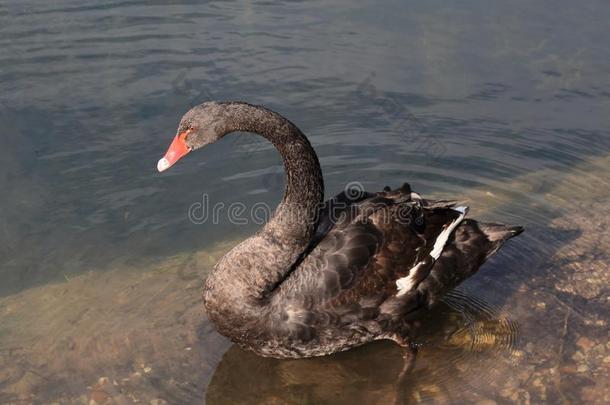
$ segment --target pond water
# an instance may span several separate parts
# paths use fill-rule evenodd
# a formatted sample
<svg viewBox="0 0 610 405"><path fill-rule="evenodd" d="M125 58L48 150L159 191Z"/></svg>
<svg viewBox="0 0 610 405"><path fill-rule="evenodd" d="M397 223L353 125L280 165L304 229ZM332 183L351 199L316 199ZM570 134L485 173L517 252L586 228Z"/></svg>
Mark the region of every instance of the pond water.
<svg viewBox="0 0 610 405"><path fill-rule="evenodd" d="M603 0L578 4L568 1L467 2L393 2L306 1L152 2L119 0L90 6L73 0L25 1L0 4L0 128L2 132L0 187L3 191L0 219L0 403L8 403L292 403L570 403L610 403L609 283L610 143L610 51L607 39L610 10ZM467 199L473 218L524 225L526 230L425 318L415 368L406 379L398 379L402 363L400 349L384 341L326 358L286 361L259 358L232 345L207 322L200 298L202 281L218 257L258 228L258 224L235 225L222 215L216 223L190 221L188 209L208 196L210 203L275 204L281 197L283 179L280 158L265 140L236 135L188 157L163 175L156 172L156 163L173 137L181 115L192 106L209 99L246 101L268 106L293 120L308 136L320 156L328 197L337 194L348 182L359 182L371 191L407 182L426 197Z"/></svg>

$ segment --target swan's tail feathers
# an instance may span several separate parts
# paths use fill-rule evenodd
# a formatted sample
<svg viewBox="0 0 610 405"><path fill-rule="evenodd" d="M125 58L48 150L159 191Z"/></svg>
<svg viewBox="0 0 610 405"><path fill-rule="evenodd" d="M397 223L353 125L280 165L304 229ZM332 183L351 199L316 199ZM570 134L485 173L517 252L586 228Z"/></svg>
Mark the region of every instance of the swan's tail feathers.
<svg viewBox="0 0 610 405"><path fill-rule="evenodd" d="M525 230L522 226L515 226L491 223L478 223L479 227L481 230L492 244L493 248L488 252L487 257L488 257L495 253L507 240L520 234Z"/></svg>

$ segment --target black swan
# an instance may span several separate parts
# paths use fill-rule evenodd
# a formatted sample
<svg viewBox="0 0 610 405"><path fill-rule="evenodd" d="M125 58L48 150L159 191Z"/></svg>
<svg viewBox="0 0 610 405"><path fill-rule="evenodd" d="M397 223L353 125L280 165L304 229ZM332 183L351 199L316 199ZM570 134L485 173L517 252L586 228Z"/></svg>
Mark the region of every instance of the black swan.
<svg viewBox="0 0 610 405"><path fill-rule="evenodd" d="M283 198L273 216L261 230L235 247L221 258L205 281L203 296L208 316L220 332L241 346L263 356L282 358L299 358L325 355L355 347L379 339L390 339L409 350L410 334L419 315L474 272L510 238L522 232L523 227L479 222L465 218L467 208L449 200L435 201L423 199L406 184L394 190L387 187L381 192L372 193L350 188L330 200L323 202L323 178L317 156L307 138L292 122L267 108L242 102L207 102L189 110L181 120L175 137L164 157L158 163L158 171L164 171L189 152L215 142L228 133L239 131L259 134L271 142L281 155L286 174L286 184Z"/></svg>

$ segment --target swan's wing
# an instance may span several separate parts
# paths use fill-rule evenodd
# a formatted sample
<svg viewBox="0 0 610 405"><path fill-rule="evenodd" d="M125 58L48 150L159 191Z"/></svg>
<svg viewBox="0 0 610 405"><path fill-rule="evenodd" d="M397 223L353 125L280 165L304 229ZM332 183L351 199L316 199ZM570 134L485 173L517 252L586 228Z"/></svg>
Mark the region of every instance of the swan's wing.
<svg viewBox="0 0 610 405"><path fill-rule="evenodd" d="M338 222L352 219L345 216L353 214L354 210L358 210L359 204L366 200L376 197L379 194L365 192L355 189L348 189L325 201L319 212L316 230L311 242L308 251L311 251L328 233Z"/></svg>
<svg viewBox="0 0 610 405"><path fill-rule="evenodd" d="M335 307L365 306L376 307L388 297L398 293L397 280L408 276L413 267L427 257L434 248L430 241L434 241L445 227L459 217L460 213L451 209L452 202L429 204L423 200L411 199L411 192L403 189L372 194L353 203L337 217L333 217L330 226L326 225L317 244L309 251L295 270L281 285L278 292L284 299ZM419 268L419 275L423 277L423 270Z"/></svg>
<svg viewBox="0 0 610 405"><path fill-rule="evenodd" d="M363 213L346 226L337 225L321 242L318 250L312 251L312 255L318 259L326 278L340 281L338 286L322 282L317 291L325 291L326 302L332 306L348 303L369 306L376 306L391 296L401 296L413 289L427 277L435 260L439 258L453 230L463 217L463 213L445 206L433 208L424 207L421 203L412 201L404 202L393 202L384 207L378 208L363 207ZM373 214L368 214L368 210L374 210Z"/></svg>

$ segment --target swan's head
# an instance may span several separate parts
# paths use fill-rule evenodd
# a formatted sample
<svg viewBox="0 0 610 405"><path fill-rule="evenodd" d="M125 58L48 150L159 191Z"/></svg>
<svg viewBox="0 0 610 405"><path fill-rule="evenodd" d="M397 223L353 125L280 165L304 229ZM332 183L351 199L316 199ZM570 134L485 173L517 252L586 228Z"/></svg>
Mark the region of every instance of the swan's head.
<svg viewBox="0 0 610 405"><path fill-rule="evenodd" d="M207 102L192 108L182 118L178 127L176 135L169 147L164 157L158 161L157 168L160 172L166 170L191 151L212 143L221 138L226 132L227 117L223 103L211 102Z"/></svg>

